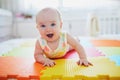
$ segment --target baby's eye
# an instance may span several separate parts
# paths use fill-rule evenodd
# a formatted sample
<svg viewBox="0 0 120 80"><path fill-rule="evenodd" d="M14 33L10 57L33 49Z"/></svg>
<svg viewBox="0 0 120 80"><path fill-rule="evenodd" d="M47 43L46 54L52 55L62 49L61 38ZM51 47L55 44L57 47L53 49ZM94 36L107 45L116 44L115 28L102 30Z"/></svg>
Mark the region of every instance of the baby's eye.
<svg viewBox="0 0 120 80"><path fill-rule="evenodd" d="M57 24L53 23L52 22L51 26L55 26Z"/></svg>
<svg viewBox="0 0 120 80"><path fill-rule="evenodd" d="M42 28L43 26L43 28L47 26L43 25L41 25Z"/></svg>

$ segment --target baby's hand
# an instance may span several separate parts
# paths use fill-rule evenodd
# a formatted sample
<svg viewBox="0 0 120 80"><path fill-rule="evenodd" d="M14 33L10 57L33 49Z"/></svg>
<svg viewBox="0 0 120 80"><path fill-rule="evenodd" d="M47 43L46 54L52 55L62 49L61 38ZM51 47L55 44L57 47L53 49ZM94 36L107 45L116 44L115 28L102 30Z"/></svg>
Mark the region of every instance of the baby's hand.
<svg viewBox="0 0 120 80"><path fill-rule="evenodd" d="M91 65L92 66L94 65L87 60L85 59L81 59L76 63L79 65L83 65L87 67Z"/></svg>
<svg viewBox="0 0 120 80"><path fill-rule="evenodd" d="M56 63L54 61L47 58L46 58L43 64L43 66L53 67Z"/></svg>

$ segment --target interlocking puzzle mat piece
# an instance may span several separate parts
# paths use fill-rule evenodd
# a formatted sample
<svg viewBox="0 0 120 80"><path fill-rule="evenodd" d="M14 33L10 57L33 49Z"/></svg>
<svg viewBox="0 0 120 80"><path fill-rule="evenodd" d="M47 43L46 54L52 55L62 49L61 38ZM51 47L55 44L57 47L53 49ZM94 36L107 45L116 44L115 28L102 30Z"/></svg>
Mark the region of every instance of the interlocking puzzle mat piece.
<svg viewBox="0 0 120 80"><path fill-rule="evenodd" d="M24 41L21 45L21 47L34 47L35 45L36 39L28 39L28 41L27 39L25 43Z"/></svg>
<svg viewBox="0 0 120 80"><path fill-rule="evenodd" d="M107 74L107 78L115 78L112 80L119 80L120 78L119 72L120 68L120 67L116 66L115 63L104 57L99 57L90 59L94 66L87 67L79 66L76 63L77 59L60 59L56 60L56 65L54 67L50 68L44 67L40 64L36 63L35 62L34 60L29 58L13 57L0 57L0 79L7 78L15 78L23 80L24 78L25 80L32 79L38 79L40 77L41 79L39 80L51 80L51 75L53 79L54 78L61 78L61 76L63 80L76 80L85 78L87 80L97 80L99 78L105 78L106 80L106 76ZM110 73L111 71L114 73ZM100 77L98 76L96 75L100 75ZM46 68L48 69L45 69ZM109 75L108 73L109 72ZM102 75L104 76L101 76Z"/></svg>
<svg viewBox="0 0 120 80"><path fill-rule="evenodd" d="M19 80L24 80L35 79L39 79L40 75L41 75L40 72L40 71L44 69L46 67L44 67L40 64L35 62L34 59L28 58L13 57L0 57L0 80L5 80L5 78L15 78Z"/></svg>
<svg viewBox="0 0 120 80"><path fill-rule="evenodd" d="M4 53L8 53L16 48L21 47L19 46L24 47L34 47L35 45L35 43L36 39L13 39L0 43L0 55L1 57Z"/></svg>
<svg viewBox="0 0 120 80"><path fill-rule="evenodd" d="M88 47L84 48L86 53L87 57L94 57L105 56L103 53L94 47L92 47L86 48ZM68 59L73 58L77 58L78 60L79 56L78 58L78 53L75 51L73 50L69 52L65 55L64 59L65 58L70 58Z"/></svg>
<svg viewBox="0 0 120 80"><path fill-rule="evenodd" d="M17 48L16 48L9 52L2 55L3 56L11 56L24 57L29 57L33 58L34 56L34 47L19 47Z"/></svg>
<svg viewBox="0 0 120 80"><path fill-rule="evenodd" d="M91 40L84 40L86 39L82 40L84 39L80 40L80 44L84 47L93 47L93 44L89 41Z"/></svg>
<svg viewBox="0 0 120 80"><path fill-rule="evenodd" d="M120 55L120 47L97 47L97 49L98 49L104 54L107 56L116 55Z"/></svg>
<svg viewBox="0 0 120 80"><path fill-rule="evenodd" d="M1 75L0 78L2 80L1 78L11 77L9 78L15 77L23 79L21 78L28 78L26 79L36 77L38 80L38 77L42 75L43 72L43 76L39 78L41 78L43 80L50 80L51 76L56 79L62 78L64 80L73 80L77 79L75 80L81 79L81 78L85 80L85 79L90 80L99 80L98 77L103 79L105 78L106 80L110 78L112 80L120 80L120 74L119 76L120 68L119 66L116 66L115 62L109 61L107 58L107 61L105 57L99 60L97 60L98 58L97 56L97 59L91 59L91 61L94 65L95 66L88 67L88 70L87 68L82 66L83 67L81 67L77 65L76 64L76 60L71 60L63 59L59 61L59 60L57 61L56 59L56 63L58 63L56 66L58 66L58 67L54 69L55 68L51 68L53 71L51 72L56 72L55 74L51 73L50 72L49 70L50 68L48 68L42 72L40 68L38 66L36 71L36 68L34 72L32 61L25 61L24 63L24 59L20 59L21 61L20 63L19 60L15 64L16 64L14 69L13 67L12 70L10 67L5 68L5 69L8 70L7 74L4 70L2 70L0 72L1 72L0 75ZM10 54L14 55L21 56L21 52L22 54L22 56L31 55L33 56L32 52L34 48L32 48L33 45L23 45L21 47L25 48L23 50L19 49L18 49L14 52L14 51ZM1 65L5 63L7 63L4 65L11 65L9 66L14 65L14 60L15 61L17 61L16 59L12 59L13 63L12 64L7 61L10 61L11 63L10 59L5 60L1 60L0 58L0 63L3 63L1 64L0 65L0 69L2 69L2 67L5 67ZM27 70L26 70L26 65L28 65L30 65ZM63 71L59 72L58 70L63 70L62 69L66 71L61 72ZM19 55L14 53L16 53L16 52L20 54ZM20 66L20 68L15 67L17 66ZM61 64L63 65L58 65L59 63ZM5 61L6 62L1 62L1 61ZM41 66L43 65L38 64ZM9 68L11 69L9 70L8 68ZM30 46L31 46L31 50L30 47ZM28 48L29 46L29 49L26 48ZM27 64L25 65L22 64ZM47 70L47 75L46 73ZM110 72L112 71L113 73ZM96 76L99 75L101 76ZM24 68L25 70L23 70ZM108 73L109 71L109 75ZM49 77L48 75L49 73ZM28 54L29 53L31 54ZM68 67L65 67L66 66ZM33 69L30 69L31 68ZM66 69L67 68L69 69ZM23 72L20 72L21 71ZM77 72L74 72L75 71ZM93 71L95 72L92 72ZM42 73L39 73L40 72ZM4 74L1 74L2 73ZM46 75L48 76L45 76Z"/></svg>
<svg viewBox="0 0 120 80"><path fill-rule="evenodd" d="M115 47L113 46L118 47L116 46L120 47L120 40L91 40L91 43L95 46L104 46L102 47L107 46L109 46L110 47L112 46Z"/></svg>
<svg viewBox="0 0 120 80"><path fill-rule="evenodd" d="M60 80L80 80L78 79L82 80L80 79L85 80L110 80L108 79L113 80L119 80L120 78L120 67L116 66L114 62L111 61L107 58L100 58L96 57L98 58L93 58L89 60L93 63L94 66L85 67L83 66L78 66L76 63L77 60L72 59L68 59L56 60L56 65L53 67L48 68L40 72L44 75L41 75L40 80L57 80L55 79ZM101 77L97 76L100 75L101 75ZM101 78L103 79L100 79Z"/></svg>
<svg viewBox="0 0 120 80"><path fill-rule="evenodd" d="M117 55L111 55L113 56L109 56L107 57L111 59L110 60L114 61L116 64L116 65L120 66L120 54L119 56Z"/></svg>
<svg viewBox="0 0 120 80"><path fill-rule="evenodd" d="M112 80L117 80L117 78L120 79L120 77L119 73L120 67L115 66L114 62L109 61L109 59L105 58L96 58L90 59L94 66L87 67L79 66L76 63L77 60L71 59L62 59L56 60L56 65L54 67L45 69L42 65L34 62L35 61L29 58L12 57L0 57L0 78L1 80L5 78L14 78L20 80L39 79L39 76L41 79L39 80L51 80L51 75L53 79L54 80L54 78L63 78L63 80L76 80L85 78L87 80L97 80L97 78L101 78L102 77L106 79L106 74L107 76L107 77L114 78L116 78ZM104 75L100 77L96 75ZM112 73L109 72L113 71L112 72Z"/></svg>
<svg viewBox="0 0 120 80"><path fill-rule="evenodd" d="M117 41L117 40L92 40L92 42L93 44L91 44L90 40L80 40L80 42L85 48L88 48L88 47L93 47L94 42L95 44L98 44L98 47L99 45L104 46L105 45L105 46L109 46L110 44L111 46L119 45L120 44L119 42L120 42L120 41ZM21 40L19 41L17 40L17 41L14 40L16 44L16 42L20 42L20 45L19 45L20 47L33 47L34 48L36 39L25 39L25 40ZM17 48L18 49L18 46L16 48L14 47L15 49L12 48L12 51L10 45L9 46L6 50L5 49L4 50L2 49L2 54L1 55L3 55L4 53L10 53L9 55L12 55L14 53L14 50L16 51L15 49ZM12 40L12 43L11 43L11 40L10 43L7 44L13 44L15 45ZM20 49L18 53L21 53ZM18 55L18 54L15 54L15 55ZM11 54L10 52L12 52ZM33 49L32 50L33 51ZM24 51L22 50L22 51ZM8 51L6 52L6 51ZM8 41L9 42L9 41ZM8 49L8 50L7 50ZM9 49L10 49L10 50ZM27 50L26 50L27 51ZM1 53L1 52L0 52ZM8 55L8 54L7 54ZM20 55L21 55L21 54Z"/></svg>
<svg viewBox="0 0 120 80"><path fill-rule="evenodd" d="M33 59L34 55L34 48L32 47L18 47L20 48L16 48L9 52L5 54L2 55L5 56L12 56L25 57L32 57ZM103 56L105 55L101 53L103 52L101 52L94 47L90 47L92 48L88 47L90 48L86 47L85 50L87 56L90 57L94 57ZM79 58L78 55L76 51L72 50L73 51L68 52L65 56L64 58Z"/></svg>
<svg viewBox="0 0 120 80"><path fill-rule="evenodd" d="M94 39L80 39L80 43L85 47L89 47L98 46L120 46L120 40L104 40L100 39L102 40ZM35 44L36 39L25 39L21 46L34 46Z"/></svg>

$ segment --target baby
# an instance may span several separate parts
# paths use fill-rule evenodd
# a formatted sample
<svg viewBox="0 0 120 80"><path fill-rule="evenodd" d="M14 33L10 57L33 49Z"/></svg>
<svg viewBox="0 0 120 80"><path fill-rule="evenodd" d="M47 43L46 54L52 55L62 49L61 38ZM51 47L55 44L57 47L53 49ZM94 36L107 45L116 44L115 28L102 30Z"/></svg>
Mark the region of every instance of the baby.
<svg viewBox="0 0 120 80"><path fill-rule="evenodd" d="M67 33L61 31L62 27L62 21L61 16L58 10L57 10L53 8L46 8L42 9L37 15L36 18L37 30L39 31L40 35L39 39L37 39L35 46L35 50L34 55L36 62L42 63L44 66L48 66L51 67L55 65L56 64L54 60L52 59L60 58L64 56L69 49L70 46L77 51L78 54L80 59L79 60L77 63L78 65L82 65L86 66L93 65L87 60L85 52L83 48L79 43L79 42L72 37L72 36Z"/></svg>

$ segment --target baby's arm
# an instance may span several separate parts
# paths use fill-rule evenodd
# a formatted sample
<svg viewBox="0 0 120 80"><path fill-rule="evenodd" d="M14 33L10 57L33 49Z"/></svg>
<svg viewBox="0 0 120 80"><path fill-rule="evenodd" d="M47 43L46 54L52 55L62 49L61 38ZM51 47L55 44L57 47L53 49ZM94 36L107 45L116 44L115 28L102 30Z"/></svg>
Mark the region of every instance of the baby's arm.
<svg viewBox="0 0 120 80"><path fill-rule="evenodd" d="M72 48L74 48L77 52L79 56L80 60L76 63L78 63L78 65L82 65L87 66L92 65L87 59L85 52L82 46L81 44L80 46L80 43L68 34L67 35L67 41L70 46L72 46Z"/></svg>
<svg viewBox="0 0 120 80"><path fill-rule="evenodd" d="M34 59L35 57L36 62L42 63L44 66L48 66L51 67L55 65L55 62L54 61L49 59L49 58L44 57L43 54L44 53L40 46L39 41L37 39L35 46Z"/></svg>

